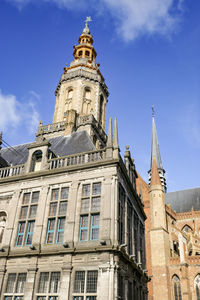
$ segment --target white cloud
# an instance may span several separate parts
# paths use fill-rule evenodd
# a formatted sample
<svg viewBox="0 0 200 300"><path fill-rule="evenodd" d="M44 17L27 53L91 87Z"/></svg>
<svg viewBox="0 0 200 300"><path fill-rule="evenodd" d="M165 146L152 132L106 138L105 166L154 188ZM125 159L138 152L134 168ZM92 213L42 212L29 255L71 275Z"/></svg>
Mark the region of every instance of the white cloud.
<svg viewBox="0 0 200 300"><path fill-rule="evenodd" d="M151 35L157 33L163 35L167 35L175 29L180 20L180 15L183 11L183 5L185 0L86 0L81 0L77 1L71 0L6 0L11 3L15 3L20 8L30 2L36 3L43 2L55 3L60 8L72 9L77 10L90 8L91 13L96 11L101 10L102 16L105 11L114 17L117 32L127 41L136 39L138 36L146 34Z"/></svg>
<svg viewBox="0 0 200 300"><path fill-rule="evenodd" d="M39 122L39 114L36 108L35 104L38 99L39 95L33 91L30 92L28 96L24 99L23 103L18 101L15 95L4 95L0 89L0 131L14 131L20 127L21 126L24 128L28 128L29 134L31 134L35 133Z"/></svg>

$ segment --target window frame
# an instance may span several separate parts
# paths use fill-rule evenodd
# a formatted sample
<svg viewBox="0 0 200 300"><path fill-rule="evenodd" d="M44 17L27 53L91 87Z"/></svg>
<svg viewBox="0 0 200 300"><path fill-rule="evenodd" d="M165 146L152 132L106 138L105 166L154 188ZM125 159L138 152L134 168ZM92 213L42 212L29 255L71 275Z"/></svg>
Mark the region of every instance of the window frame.
<svg viewBox="0 0 200 300"><path fill-rule="evenodd" d="M22 202L20 208L20 212L18 220L18 224L16 238L15 245L16 247L31 246L32 244L34 232L36 217L37 217L37 213L38 205L40 197L40 190L34 190L27 192L27 191L23 193L22 198ZM30 215L31 209L32 207L36 207L36 209L34 215ZM30 225L31 224L33 224L33 229L31 232L29 231ZM31 236L31 243L27 243L28 239L28 236ZM38 194L36 203L35 201L34 194ZM24 212L26 207L27 209L25 215L25 217L22 213L24 209ZM23 232L21 231L20 230L22 224L24 224ZM26 201L26 195L29 195L28 202L24 202ZM20 238L21 236L21 242L19 243Z"/></svg>
<svg viewBox="0 0 200 300"><path fill-rule="evenodd" d="M50 194L50 198L49 203L48 210L47 225L45 239L45 244L47 245L51 245L55 244L60 245L58 244L63 244L64 240L64 236L66 220L67 211L69 198L69 186L61 186L59 187L52 187ZM66 203L66 207L63 213L60 210L62 203ZM67 197L63 199L62 192L65 188L67 191ZM58 191L58 194L54 200L53 196L53 191ZM54 225L53 229L49 229L51 221L54 221ZM63 233L63 241L62 239L59 243L59 234L60 234ZM63 228L60 228L61 220L64 220L64 224ZM53 235L52 240L52 242L49 242L49 238L51 234Z"/></svg>
<svg viewBox="0 0 200 300"><path fill-rule="evenodd" d="M100 230L100 213L101 209L102 189L102 184L101 180L96 182L85 183L82 185L81 200L81 205L79 222L79 242L97 241L99 240ZM94 239L92 238L92 234L95 229L99 230L98 231L98 237ZM87 226L82 226L82 221L84 217L87 217L88 221L87 222ZM98 225L94 225L93 222L95 216L99 216ZM83 191L85 186L89 187L89 194L85 195ZM96 193L94 186L96 185L100 185L100 191ZM96 208L93 201L94 199L98 199L99 200L98 205L98 207ZM84 211L83 206L85 200L88 200L88 205ZM86 235L87 235L86 239L83 240L81 237L84 231L86 231Z"/></svg>
<svg viewBox="0 0 200 300"><path fill-rule="evenodd" d="M20 273L14 272L9 272L6 279L5 291L4 289L3 298L5 300L11 299L13 300L18 299L15 297L21 297L21 299L24 299L24 292L26 287L27 277L27 272L18 272ZM20 275L25 275L25 280L20 282L23 282L23 287L22 291L18 292L17 289L18 282ZM7 291L9 282L9 275L15 275L15 278L13 282L12 291Z"/></svg>
<svg viewBox="0 0 200 300"><path fill-rule="evenodd" d="M90 269L88 270L75 270L73 278L72 298L74 300L87 300L91 298L92 299L97 300L97 296L98 284L99 273L98 270ZM96 276L94 277L95 279L95 287L96 291L88 292L88 274L91 272L95 272ZM80 289L79 291L75 291L76 281L76 275L79 271L80 272L84 273L84 284L80 283ZM83 287L83 291L82 289Z"/></svg>
<svg viewBox="0 0 200 300"><path fill-rule="evenodd" d="M55 296L56 298L54 299L58 300L59 299L59 295L61 282L61 276L62 276L61 272L56 270L57 271L41 271L38 275L37 287L35 295L35 299L38 300L51 300L51 297L53 300ZM54 273L58 274L58 278L59 278L56 292L53 291L52 293L51 289L51 283L53 282L52 279L52 274L56 274ZM45 282L44 280L44 290L43 292L39 291L40 287L40 284L41 274L46 274L44 273L48 274L48 278Z"/></svg>

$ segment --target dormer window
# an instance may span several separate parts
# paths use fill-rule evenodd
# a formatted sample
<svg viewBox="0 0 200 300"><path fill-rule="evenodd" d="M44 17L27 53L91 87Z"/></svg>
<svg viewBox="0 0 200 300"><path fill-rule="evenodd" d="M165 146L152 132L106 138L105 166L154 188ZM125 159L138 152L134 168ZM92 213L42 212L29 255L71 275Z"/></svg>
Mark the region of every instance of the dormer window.
<svg viewBox="0 0 200 300"><path fill-rule="evenodd" d="M89 101L91 98L91 90L88 88L86 88L84 94L84 98L88 99Z"/></svg>
<svg viewBox="0 0 200 300"><path fill-rule="evenodd" d="M70 89L68 90L67 99L72 99L73 95L73 89Z"/></svg>
<svg viewBox="0 0 200 300"><path fill-rule="evenodd" d="M38 150L34 152L32 156L32 164L31 171L33 172L41 170L42 156L42 151L40 150Z"/></svg>

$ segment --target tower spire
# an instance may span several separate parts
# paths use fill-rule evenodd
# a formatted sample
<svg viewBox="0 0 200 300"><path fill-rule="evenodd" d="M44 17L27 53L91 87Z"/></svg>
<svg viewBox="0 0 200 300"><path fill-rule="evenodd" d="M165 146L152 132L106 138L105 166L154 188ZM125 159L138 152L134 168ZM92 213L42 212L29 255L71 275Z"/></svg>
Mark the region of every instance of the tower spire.
<svg viewBox="0 0 200 300"><path fill-rule="evenodd" d="M151 152L151 156L149 176L149 183L151 180L152 171L153 161L155 158L161 182L165 192L166 192L166 186L165 171L163 168L162 163L161 157L158 140L157 132L155 122L155 115L154 106L152 106L152 137Z"/></svg>

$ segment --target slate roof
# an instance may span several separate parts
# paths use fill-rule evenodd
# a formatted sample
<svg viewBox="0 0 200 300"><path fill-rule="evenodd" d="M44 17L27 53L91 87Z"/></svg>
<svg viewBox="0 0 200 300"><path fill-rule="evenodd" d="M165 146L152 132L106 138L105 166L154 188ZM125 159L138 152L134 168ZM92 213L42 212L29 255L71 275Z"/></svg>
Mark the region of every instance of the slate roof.
<svg viewBox="0 0 200 300"><path fill-rule="evenodd" d="M200 210L200 188L196 188L192 189L184 190L168 193L165 196L165 200L166 204L170 204L172 209L176 211L177 212L184 212L191 211L192 207L193 207L194 210Z"/></svg>
<svg viewBox="0 0 200 300"><path fill-rule="evenodd" d="M60 136L53 138L49 139L50 145L51 143L50 150L57 156L63 156L95 150L95 147L86 131L81 131L83 132L75 132L68 136ZM16 165L23 164L27 161L28 155L28 147L33 143L29 143L20 145L16 146L13 146L11 150L11 148L5 148L1 150L1 154L2 158L6 160L9 164Z"/></svg>

